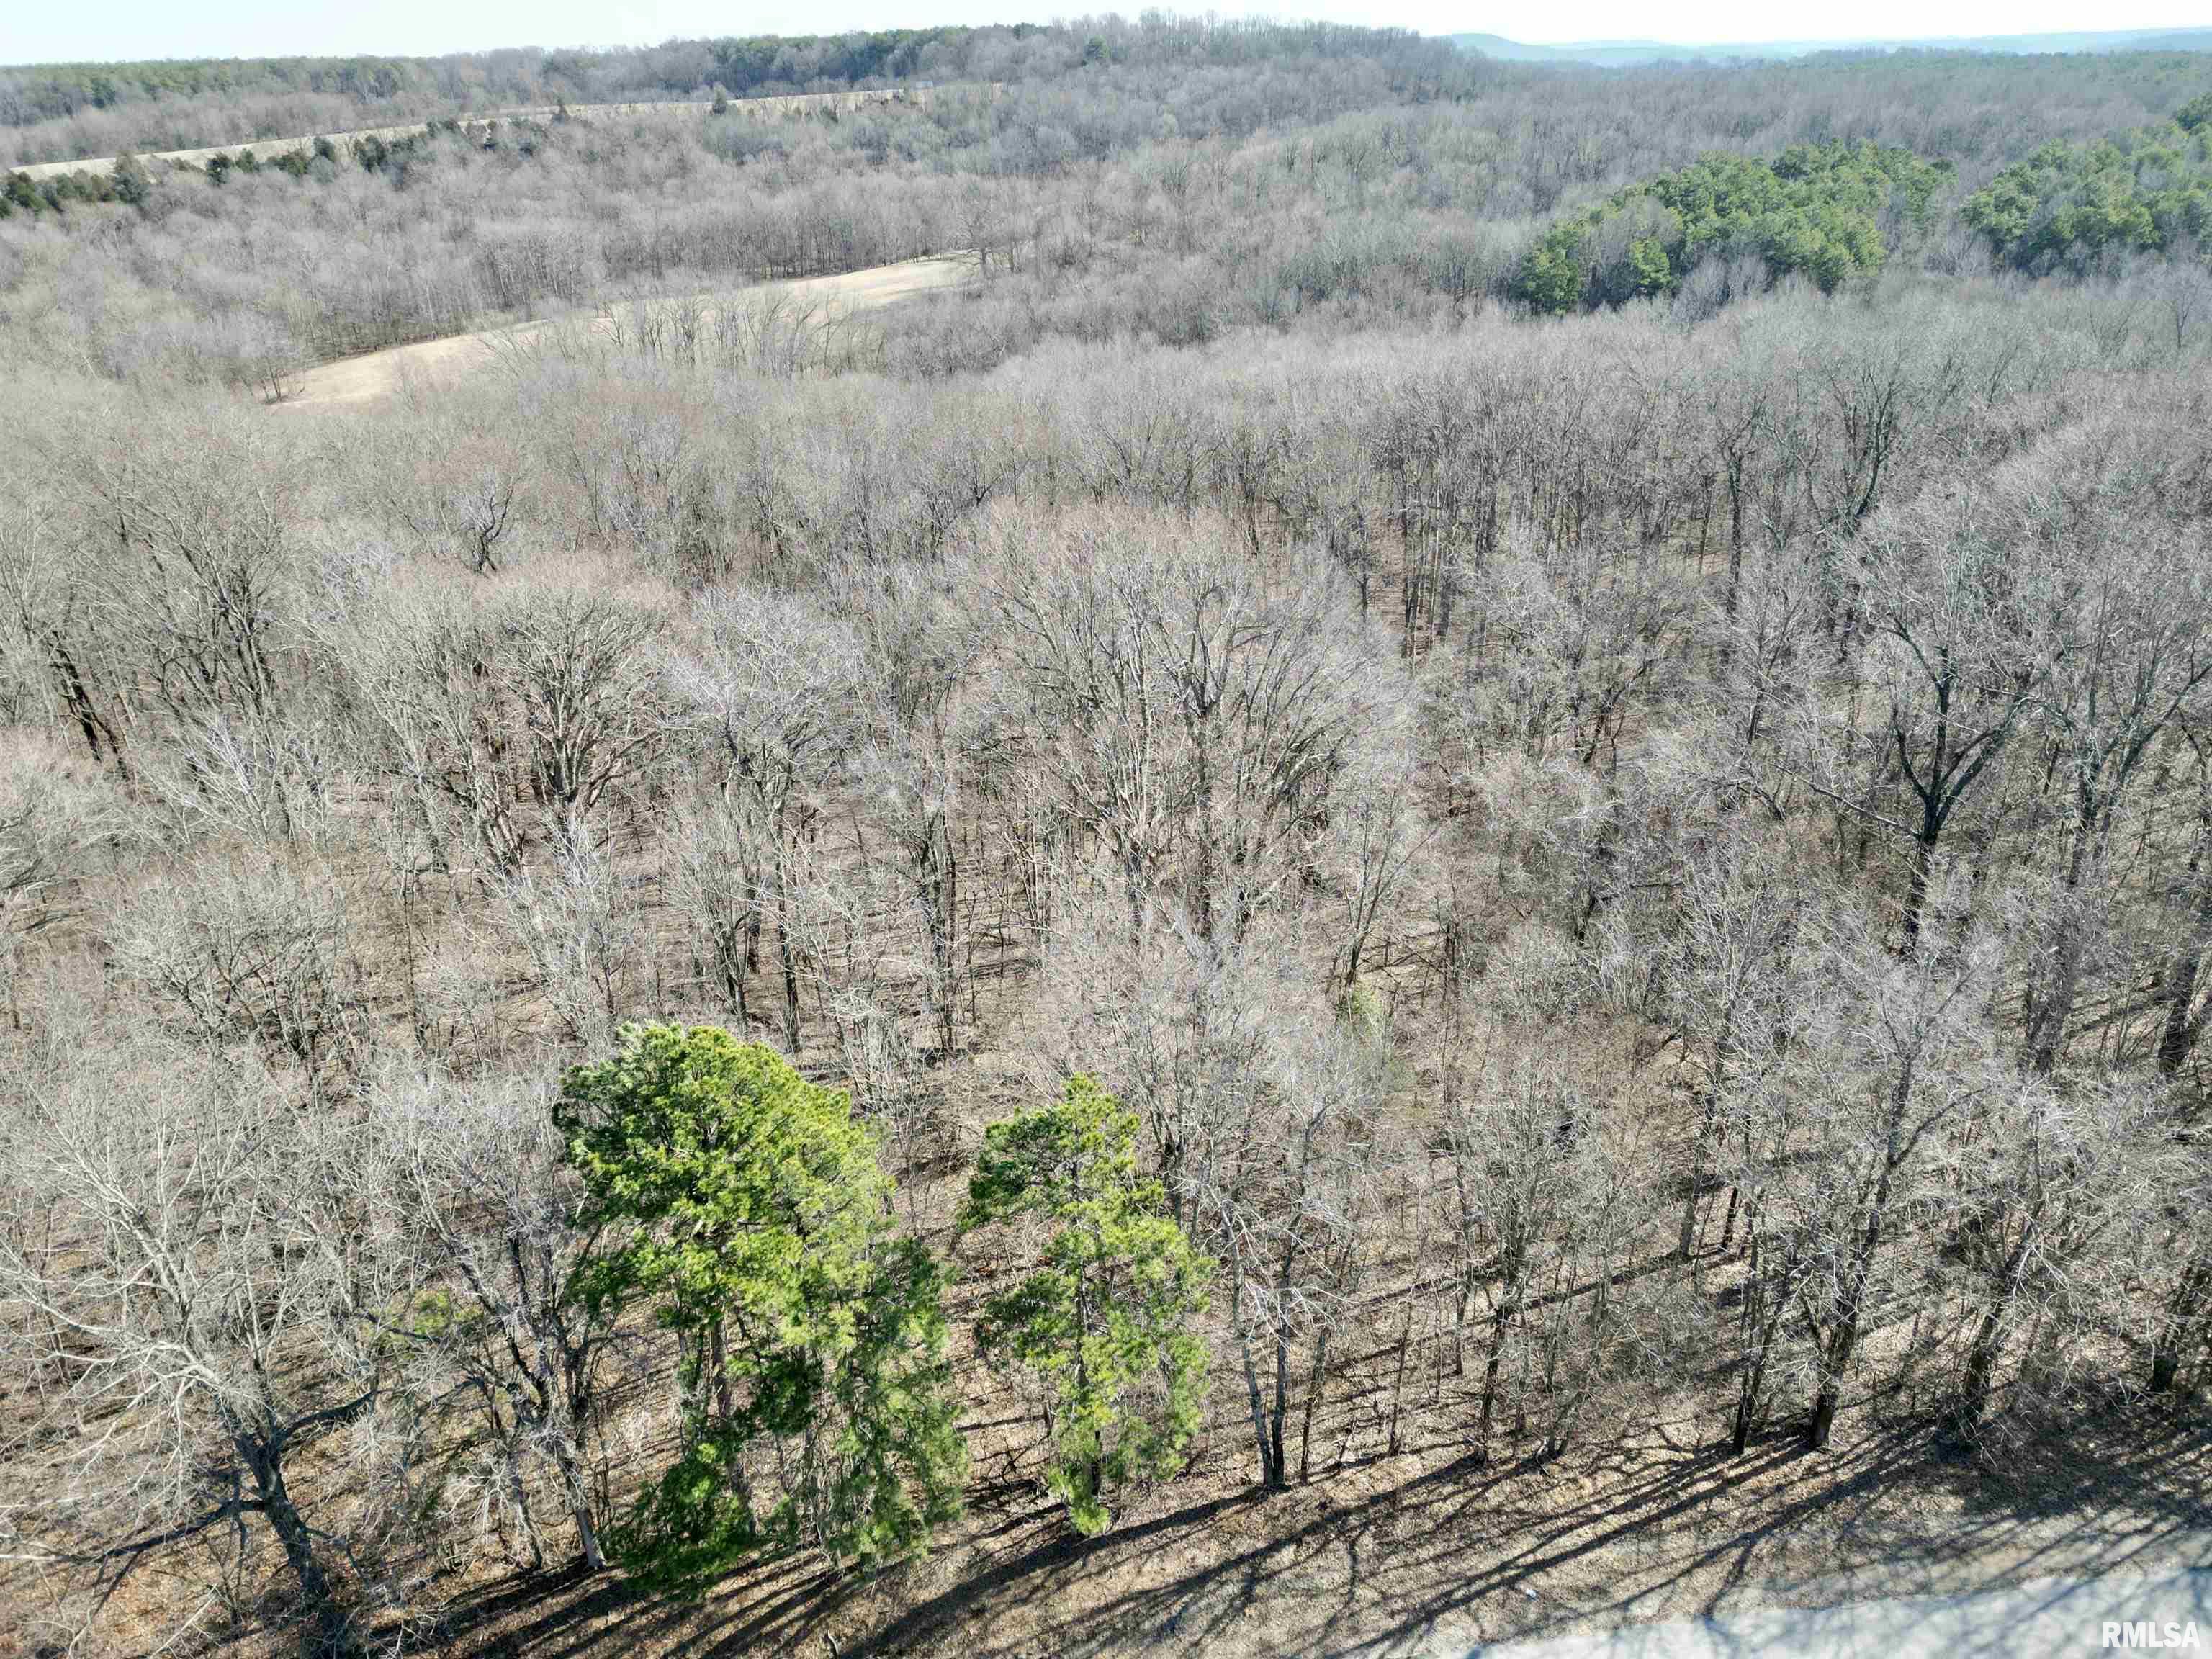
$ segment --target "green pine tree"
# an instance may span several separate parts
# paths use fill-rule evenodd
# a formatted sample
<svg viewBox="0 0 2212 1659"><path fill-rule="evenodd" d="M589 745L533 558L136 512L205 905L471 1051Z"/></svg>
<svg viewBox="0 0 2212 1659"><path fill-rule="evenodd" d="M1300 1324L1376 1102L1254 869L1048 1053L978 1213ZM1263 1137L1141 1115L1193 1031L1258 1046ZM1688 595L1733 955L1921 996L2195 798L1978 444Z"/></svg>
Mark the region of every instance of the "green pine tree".
<svg viewBox="0 0 2212 1659"><path fill-rule="evenodd" d="M1517 294L1540 313L1561 314L1578 309L1583 302L1585 272L1583 226L1569 220L1551 228L1525 258L1516 283Z"/></svg>
<svg viewBox="0 0 2212 1659"><path fill-rule="evenodd" d="M142 205L149 199L153 190L152 177L143 161L126 151L114 160L112 173L113 198L130 205Z"/></svg>
<svg viewBox="0 0 2212 1659"><path fill-rule="evenodd" d="M893 1235L890 1180L843 1093L809 1084L775 1053L714 1027L625 1026L612 1058L569 1071L557 1116L594 1212L612 1239L580 1275L587 1306L605 1319L641 1299L680 1340L683 1429L678 1458L610 1539L623 1565L651 1584L692 1589L759 1549L815 1546L840 1559L872 1561L926 1545L931 1528L957 1514L964 1462L945 1358L941 1270L920 1245Z"/></svg>
<svg viewBox="0 0 2212 1659"><path fill-rule="evenodd" d="M1664 295L1674 287L1674 272L1664 245L1657 237L1638 238L1631 244L1629 253L1630 276L1633 293L1641 297Z"/></svg>
<svg viewBox="0 0 2212 1659"><path fill-rule="evenodd" d="M1134 1149L1137 1120L1087 1076L1069 1079L1061 1099L1048 1108L991 1126L958 1222L966 1229L1035 1216L1053 1224L1040 1266L1014 1287L989 1299L978 1328L979 1346L988 1359L1030 1370L1048 1389L1052 1460L1047 1480L1081 1533L1095 1536L1112 1522L1104 1494L1110 1486L1174 1473L1199 1427L1208 1351L1192 1324L1205 1306L1212 1264L1195 1253L1168 1213L1160 1184L1138 1176Z"/></svg>

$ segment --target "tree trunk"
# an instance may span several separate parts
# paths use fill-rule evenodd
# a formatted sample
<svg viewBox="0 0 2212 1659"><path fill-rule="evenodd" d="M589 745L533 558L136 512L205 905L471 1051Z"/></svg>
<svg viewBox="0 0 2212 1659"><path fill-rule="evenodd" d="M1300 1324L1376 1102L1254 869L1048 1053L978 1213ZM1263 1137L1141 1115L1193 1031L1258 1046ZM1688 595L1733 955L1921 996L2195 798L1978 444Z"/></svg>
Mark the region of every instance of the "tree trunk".
<svg viewBox="0 0 2212 1659"><path fill-rule="evenodd" d="M1502 1302L1492 1317L1491 1338L1485 1370L1480 1406L1480 1432L1486 1442L1492 1419L1498 1379L1501 1369L1504 1341L1512 1312L1510 1305Z"/></svg>
<svg viewBox="0 0 2212 1659"><path fill-rule="evenodd" d="M2040 1077L2052 1073L2079 992L2086 923L2081 913L2083 878L2091 858L2101 856L2101 836L2094 802L2085 793L2077 821L2058 914L2059 937L2051 953L2051 969L2045 993L2034 1007L2030 1021L2028 1049L2031 1069Z"/></svg>
<svg viewBox="0 0 2212 1659"><path fill-rule="evenodd" d="M240 1447L255 1481L262 1511L277 1538L295 1582L308 1622L302 1641L303 1651L315 1659L331 1659L359 1651L348 1617L339 1604L315 1549L313 1535L291 1500L283 1474L280 1454L259 1440L239 1436Z"/></svg>
<svg viewBox="0 0 2212 1659"><path fill-rule="evenodd" d="M787 928L782 913L782 900L780 894L778 918L775 929L782 987L782 1018L787 1048L793 1056L801 1053L800 1004L794 957L790 945Z"/></svg>
<svg viewBox="0 0 2212 1659"><path fill-rule="evenodd" d="M2197 1041L2199 1027L2191 1016L2202 970L2205 941L2212 933L2212 884L2203 878L2203 854L2208 836L2212 836L2212 825L2200 830L2190 864L2190 882L2197 890L2196 904L2183 942L2172 956L2160 976L2160 992L2167 1008L2156 1060L2161 1073L2170 1077L2180 1072Z"/></svg>
<svg viewBox="0 0 2212 1659"><path fill-rule="evenodd" d="M726 1008L737 1018L740 1033L749 1032L750 1020L746 1003L742 956L733 939L732 949L726 954L722 967Z"/></svg>
<svg viewBox="0 0 2212 1659"><path fill-rule="evenodd" d="M1952 1427L1962 1437L1970 1437L1978 1427L1987 1410L1997 1363L2001 1354L2006 1317L2017 1297L2029 1257L2040 1234L2036 1212L2030 1210L2023 1220L2021 1236L2005 1256L1998 1285L1978 1322L1965 1368L1960 1399L1952 1414Z"/></svg>
<svg viewBox="0 0 2212 1659"><path fill-rule="evenodd" d="M737 1416L728 1364L724 1326L718 1317L709 1327L707 1362L712 1374L711 1382L717 1411L726 1424Z"/></svg>
<svg viewBox="0 0 2212 1659"><path fill-rule="evenodd" d="M2163 1393L2171 1390L2177 1380L2183 1357L2202 1335L2201 1313L2208 1287L2212 1287L2212 1253L2201 1252L2191 1263L2170 1298L2154 1343L2149 1385L2150 1392Z"/></svg>
<svg viewBox="0 0 2212 1659"><path fill-rule="evenodd" d="M1796 1274L1786 1274L1780 1284L1769 1279L1763 1270L1759 1242L1754 1234L1747 1242L1749 1275L1745 1289L1741 1323L1751 1337L1739 1378L1738 1397L1731 1434L1732 1455L1742 1455L1760 1415L1772 1346L1789 1304Z"/></svg>
<svg viewBox="0 0 2212 1659"><path fill-rule="evenodd" d="M1993 1298L1979 1319L1965 1368L1960 1397L1951 1415L1951 1429L1963 1439L1972 1437L1986 1413L2002 1336L2003 1316L2010 1297L2007 1294Z"/></svg>
<svg viewBox="0 0 2212 1659"><path fill-rule="evenodd" d="M1933 858L1940 826L1929 825L1916 838L1912 852L1907 900L1904 918L1904 935L1909 950L1918 939L1931 877Z"/></svg>
<svg viewBox="0 0 2212 1659"><path fill-rule="evenodd" d="M1288 1402L1289 1358L1288 1334L1278 1317L1275 1338L1275 1356L1273 1403L1269 1416L1267 1449L1267 1486L1279 1490L1288 1485L1285 1433Z"/></svg>
<svg viewBox="0 0 2212 1659"><path fill-rule="evenodd" d="M1325 1329L1317 1335L1313 1364L1310 1369L1308 1392L1302 1408L1299 1484L1304 1485L1310 1477L1310 1434L1317 1407L1325 1386L1328 1336Z"/></svg>
<svg viewBox="0 0 2212 1659"><path fill-rule="evenodd" d="M574 1446L563 1441L556 1446L554 1457L562 1481L567 1506L576 1530L586 1572L596 1573L605 1570L606 1561L597 1530L594 1511L583 1467Z"/></svg>
<svg viewBox="0 0 2212 1659"><path fill-rule="evenodd" d="M520 1518L529 1553L529 1569L533 1573L544 1571L545 1559L543 1540L530 1503L527 1485L524 1479L521 1458L515 1453L520 1449L511 1447L506 1459L509 1500Z"/></svg>
<svg viewBox="0 0 2212 1659"><path fill-rule="evenodd" d="M932 959L933 972L931 990L941 1054L950 1056L954 1048L957 1000L954 939L957 921L957 866L949 827L940 813L930 819L915 851L923 890L923 905Z"/></svg>
<svg viewBox="0 0 2212 1659"><path fill-rule="evenodd" d="M2157 1053L2157 1065L2161 1074L2171 1077L2180 1073L2196 1043L2198 1027L2191 1017L2197 982L2202 969L2202 952L2194 945L2176 954L2162 980L2161 992L2167 1006Z"/></svg>
<svg viewBox="0 0 2212 1659"><path fill-rule="evenodd" d="M1727 584L1724 599L1724 615L1731 623L1738 612L1742 566L1742 484L1740 467L1730 466L1728 483L1730 504L1730 538ZM1732 644L1724 635L1723 647L1724 665Z"/></svg>
<svg viewBox="0 0 2212 1659"><path fill-rule="evenodd" d="M1878 1183L1866 1224L1852 1261L1844 1297L1839 1306L1838 1322L1823 1353L1820 1380L1806 1437L1808 1448L1820 1450L1827 1445L1840 1400L1840 1391L1858 1340L1864 1303L1880 1243L1892 1186L1893 1170L1886 1166ZM1908 1069L1897 1088L1901 1111L1902 1097L1909 1093L1911 1073Z"/></svg>
<svg viewBox="0 0 2212 1659"><path fill-rule="evenodd" d="M1273 1486L1267 1418L1261 1389L1248 1332L1240 1334L1243 1366L1260 1462L1261 1485Z"/></svg>
<svg viewBox="0 0 2212 1659"><path fill-rule="evenodd" d="M95 763L102 761L102 738L113 755L119 775L127 784L132 777L124 754L121 738L112 726L98 713L80 669L58 631L50 630L46 637L51 664L62 685L64 702L77 724Z"/></svg>
<svg viewBox="0 0 2212 1659"><path fill-rule="evenodd" d="M1409 1352L1412 1304L1408 1298L1402 1313L1401 1334L1397 1345L1392 1386L1388 1437L1388 1453L1393 1456L1400 1451L1400 1425L1404 1380Z"/></svg>

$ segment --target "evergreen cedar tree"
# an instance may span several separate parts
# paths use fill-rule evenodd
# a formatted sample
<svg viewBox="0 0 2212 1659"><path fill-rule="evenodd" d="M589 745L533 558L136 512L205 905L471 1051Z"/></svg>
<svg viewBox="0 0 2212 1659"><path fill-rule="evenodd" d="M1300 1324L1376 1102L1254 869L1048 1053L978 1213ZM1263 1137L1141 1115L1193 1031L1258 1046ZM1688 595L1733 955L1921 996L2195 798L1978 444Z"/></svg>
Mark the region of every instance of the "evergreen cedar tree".
<svg viewBox="0 0 2212 1659"><path fill-rule="evenodd" d="M1962 204L1961 216L2008 265L2039 274L2064 261L2113 251L2168 252L2212 236L2212 94L2182 106L2172 122L2087 143L2054 141L2039 147L2026 161L2007 168Z"/></svg>
<svg viewBox="0 0 2212 1659"><path fill-rule="evenodd" d="M1047 1482L1081 1533L1095 1536L1112 1524L1107 1489L1135 1480L1173 1475L1200 1428L1208 1349L1192 1327L1206 1306L1213 1264L1196 1254L1167 1209L1162 1184L1139 1176L1135 1149L1137 1119L1089 1077L1075 1075L1054 1105L990 1127L958 1220L963 1230L1036 1218L1053 1229L1036 1270L987 1303L978 1326L978 1346L989 1359L1032 1371L1046 1388L1051 1457Z"/></svg>
<svg viewBox="0 0 2212 1659"><path fill-rule="evenodd" d="M675 1589L694 1589L761 1548L817 1547L840 1559L866 1563L913 1550L958 1511L965 1463L946 1359L941 1271L921 1244L893 1235L890 1182L845 1093L809 1084L773 1051L714 1027L625 1026L611 1058L569 1071L557 1118L599 1222L614 1238L580 1277L592 1316L611 1321L640 1303L680 1340L681 1438L677 1455L611 1535L617 1558L645 1581Z"/></svg>
<svg viewBox="0 0 2212 1659"><path fill-rule="evenodd" d="M1793 146L1771 161L1716 152L1688 167L1632 185L1586 211L1555 222L1524 258L1513 289L1533 309L1551 314L1671 294L1688 270L1710 254L1759 256L1774 277L1802 274L1825 291L1881 270L1888 252L1884 222L1926 229L1934 202L1955 173L1949 161L1930 161L1900 148L1839 144ZM2112 250L2166 252L2201 242L2212 230L2212 94L2185 104L2170 121L2087 144L2051 141L1965 200L1960 217L2006 264L2036 273Z"/></svg>
<svg viewBox="0 0 2212 1659"><path fill-rule="evenodd" d="M716 1028L625 1027L612 1057L569 1072L556 1119L610 1243L582 1272L579 1290L592 1317L610 1322L640 1304L681 1341L679 1453L611 1536L617 1558L647 1581L679 1590L697 1587L762 1548L819 1547L841 1559L872 1561L925 1546L931 1528L957 1515L964 1465L944 1353L943 1273L920 1245L890 1232L890 1183L844 1093L809 1084L775 1052ZM1034 1217L1052 1229L1037 1269L986 1304L977 1330L986 1356L1035 1372L1050 1396L1048 1485L1086 1535L1109 1526L1109 1489L1176 1473L1200 1426L1207 1350L1192 1326L1205 1307L1212 1271L1168 1214L1162 1187L1137 1173L1136 1119L1088 1078L1077 1076L1053 1106L991 1127L958 1221L969 1231ZM770 1464L781 1473L774 1491L759 1489Z"/></svg>
<svg viewBox="0 0 2212 1659"><path fill-rule="evenodd" d="M1902 149L1840 144L1794 146L1772 161L1723 154L1708 155L1689 167L1631 186L1583 214L1561 219L1547 232L1524 261L1516 286L1518 295L1540 312L1555 313L1671 293L1683 274L1710 253L1753 253L1763 258L1775 276L1803 273L1829 292L1851 276L1879 270L1886 253L1881 217L1893 204L1913 226L1924 226L1934 195L1951 173L1950 164L1923 160Z"/></svg>

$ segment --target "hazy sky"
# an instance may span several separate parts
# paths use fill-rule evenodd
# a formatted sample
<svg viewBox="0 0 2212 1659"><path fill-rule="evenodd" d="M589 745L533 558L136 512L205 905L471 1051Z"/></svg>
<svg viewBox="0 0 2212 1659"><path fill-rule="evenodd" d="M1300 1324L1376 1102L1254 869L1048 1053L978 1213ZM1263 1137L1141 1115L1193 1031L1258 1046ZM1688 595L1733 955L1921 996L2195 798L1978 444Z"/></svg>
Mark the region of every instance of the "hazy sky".
<svg viewBox="0 0 2212 1659"><path fill-rule="evenodd" d="M708 0L374 0L325 6L293 0L108 0L70 5L46 0L0 0L0 62L371 52L416 55L517 45L644 44L677 36L822 32L951 22L1044 21L1054 14L1042 6L1004 0L762 0L736 7ZM1765 0L1701 0L1655 12L1646 0L1602 0L1542 10L1464 0L1315 0L1309 5L1189 4L1187 8L1413 27L1425 33L1487 32L1534 42L1635 39L1701 43L1784 39L1899 38L2203 25L2206 0L2131 0L2111 11L2073 0L1863 0L1848 9L1777 9ZM1146 0L1124 0L1113 8L1134 15Z"/></svg>

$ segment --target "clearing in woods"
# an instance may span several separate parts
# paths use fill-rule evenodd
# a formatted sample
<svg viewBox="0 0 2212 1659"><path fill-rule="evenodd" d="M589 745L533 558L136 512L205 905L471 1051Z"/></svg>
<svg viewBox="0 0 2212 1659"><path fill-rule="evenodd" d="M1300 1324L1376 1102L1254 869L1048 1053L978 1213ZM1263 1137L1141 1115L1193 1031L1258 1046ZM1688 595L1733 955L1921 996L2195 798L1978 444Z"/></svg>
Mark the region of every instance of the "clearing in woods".
<svg viewBox="0 0 2212 1659"><path fill-rule="evenodd" d="M371 404L393 396L404 387L453 380L493 363L502 350L528 346L567 322L549 318L390 347L315 365L289 379L281 408L313 408ZM824 325L921 293L957 286L975 270L973 256L951 252L831 276L765 283L738 291L745 303L766 305L781 300L815 314ZM641 306L665 305L665 301L617 301L588 319L593 331L608 332L635 315Z"/></svg>

